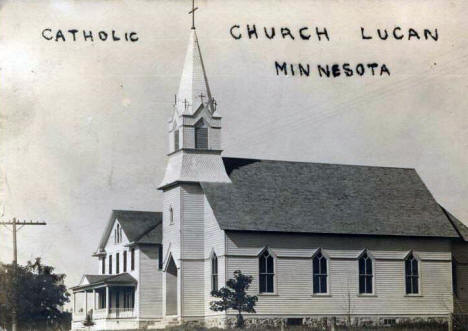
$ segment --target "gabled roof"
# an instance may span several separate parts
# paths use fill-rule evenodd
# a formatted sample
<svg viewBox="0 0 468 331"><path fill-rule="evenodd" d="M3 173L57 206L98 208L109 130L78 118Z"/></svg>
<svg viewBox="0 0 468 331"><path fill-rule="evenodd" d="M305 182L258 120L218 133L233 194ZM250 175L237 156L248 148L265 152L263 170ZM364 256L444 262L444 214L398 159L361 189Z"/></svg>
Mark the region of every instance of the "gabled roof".
<svg viewBox="0 0 468 331"><path fill-rule="evenodd" d="M103 251L112 230L115 220L117 219L121 226L130 243L140 243L140 240L144 238L145 244L160 244L162 241L161 226L157 227L162 223L162 213L160 212L141 211L119 210L113 210L104 233L102 237L98 248L98 252Z"/></svg>
<svg viewBox="0 0 468 331"><path fill-rule="evenodd" d="M460 238L451 222L430 193L414 169L279 161L231 158L223 158L224 165L232 183L202 183L201 185L212 208L220 227L225 230L244 231L289 232L331 234L377 235Z"/></svg>

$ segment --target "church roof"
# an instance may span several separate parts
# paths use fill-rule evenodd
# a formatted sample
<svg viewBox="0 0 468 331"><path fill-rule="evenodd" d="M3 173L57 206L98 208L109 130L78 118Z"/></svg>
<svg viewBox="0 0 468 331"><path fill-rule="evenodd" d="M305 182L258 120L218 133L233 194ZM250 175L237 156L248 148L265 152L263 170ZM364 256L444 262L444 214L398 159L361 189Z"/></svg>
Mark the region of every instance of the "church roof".
<svg viewBox="0 0 468 331"><path fill-rule="evenodd" d="M247 231L369 235L413 236L460 238L460 236L449 218L435 200L414 169L296 162L232 158L223 158L224 165L232 183L201 183L202 187L217 219L221 228L225 230ZM468 229L459 222L466 236Z"/></svg>
<svg viewBox="0 0 468 331"><path fill-rule="evenodd" d="M103 251L112 230L115 221L117 220L122 228L130 243L141 244L160 244L162 241L162 231L161 227L162 217L162 212L139 211L127 210L113 210L105 231L102 237L98 248L98 252Z"/></svg>

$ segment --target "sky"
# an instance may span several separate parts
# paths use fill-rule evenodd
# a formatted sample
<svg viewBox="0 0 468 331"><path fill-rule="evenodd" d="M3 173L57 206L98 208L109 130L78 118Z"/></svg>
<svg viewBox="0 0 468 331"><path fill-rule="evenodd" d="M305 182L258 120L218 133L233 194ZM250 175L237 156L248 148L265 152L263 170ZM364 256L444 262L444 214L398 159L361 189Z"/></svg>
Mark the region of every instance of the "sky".
<svg viewBox="0 0 468 331"><path fill-rule="evenodd" d="M437 201L463 221L468 222L468 97L468 43L466 38L468 3L461 1L268 1L198 0L197 31L211 88L222 117L223 155L254 158L415 168ZM191 1L110 0L106 1L0 1L0 197L4 220L16 217L27 220L45 220L48 226L24 227L18 234L19 263L23 263L38 256L67 276L66 285L76 285L83 273L96 273L99 265L92 256L112 209L161 211L162 193L156 189L163 176L167 158L167 125L180 76L191 25ZM319 77L316 65L375 63L386 64L392 74L328 78ZM274 61L311 64L310 77L276 75ZM404 40L362 40L360 27L375 37L377 28L392 30L396 25L402 28ZM12 257L11 233L0 226L0 262L10 262ZM308 41L298 38L298 29L306 26L312 31L326 27L331 41L318 41L314 35ZM53 34L58 30L79 29L76 42L66 33L66 42L44 39L41 34L48 27ZM408 39L408 28L438 30L439 41ZM296 39L277 37L271 40L262 36L263 27L290 28ZM119 42L95 40L97 32L114 30L121 38ZM256 24L259 39L247 39L246 24ZM239 25L244 37L236 41L228 32L233 25ZM95 42L81 39L82 29L94 32ZM137 32L138 42L124 41L124 33Z"/></svg>

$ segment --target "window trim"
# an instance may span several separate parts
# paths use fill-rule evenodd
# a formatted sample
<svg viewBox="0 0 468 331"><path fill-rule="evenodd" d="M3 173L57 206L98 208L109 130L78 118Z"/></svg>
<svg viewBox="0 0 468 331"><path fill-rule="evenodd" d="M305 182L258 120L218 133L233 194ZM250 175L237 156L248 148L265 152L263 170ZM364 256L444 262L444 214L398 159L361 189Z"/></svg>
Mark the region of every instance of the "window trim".
<svg viewBox="0 0 468 331"><path fill-rule="evenodd" d="M324 252L320 247L312 256L312 264L311 268L312 272L312 296L331 296L330 285L330 257L326 254ZM318 254L321 254L322 256L326 261L326 292L319 292L315 293L314 290L314 260Z"/></svg>
<svg viewBox="0 0 468 331"><path fill-rule="evenodd" d="M116 274L120 274L120 253L116 253L116 264L115 262L116 270Z"/></svg>
<svg viewBox="0 0 468 331"><path fill-rule="evenodd" d="M359 255L357 259L357 272L358 282L357 284L358 296L366 297L373 297L377 296L376 291L375 285L376 281L376 274L375 270L376 266L375 259L369 252L367 249L364 249ZM365 292L361 293L360 290L360 283L361 275L359 269L359 263L360 259L365 255L367 255L368 259L371 260L372 264L372 292Z"/></svg>
<svg viewBox="0 0 468 331"><path fill-rule="evenodd" d="M211 278L210 276L211 282L211 291L219 290L219 261L217 256L215 252L213 251L210 259L211 269ZM213 267L215 266L216 268Z"/></svg>
<svg viewBox="0 0 468 331"><path fill-rule="evenodd" d="M169 209L169 225L174 225L174 211L172 206L170 206Z"/></svg>
<svg viewBox="0 0 468 331"><path fill-rule="evenodd" d="M101 259L101 274L105 275L106 267L105 269L106 265L106 256L103 256Z"/></svg>
<svg viewBox="0 0 468 331"><path fill-rule="evenodd" d="M123 253L123 271L124 273L127 272L127 250L124 250Z"/></svg>
<svg viewBox="0 0 468 331"><path fill-rule="evenodd" d="M404 282L403 291L405 297L422 297L422 275L421 270L422 262L420 258L411 250L405 257L403 260L403 271L404 279L403 277ZM406 286L406 263L407 259L411 256L417 261L418 265L418 293L407 293Z"/></svg>
<svg viewBox="0 0 468 331"><path fill-rule="evenodd" d="M265 247L265 248L261 250L259 254L257 256L257 264L258 286L258 295L263 296L274 296L278 295L277 288L277 258L275 254L267 247ZM260 267L259 262L260 264L260 258L266 253L264 252L268 252L268 253L273 259L273 291L271 292L261 292L260 289Z"/></svg>
<svg viewBox="0 0 468 331"><path fill-rule="evenodd" d="M208 150L210 145L209 144L209 128L206 122L202 117L194 126L194 148L198 150ZM201 130L199 129L206 129L206 147L198 147L197 145L198 140L197 139L197 130Z"/></svg>

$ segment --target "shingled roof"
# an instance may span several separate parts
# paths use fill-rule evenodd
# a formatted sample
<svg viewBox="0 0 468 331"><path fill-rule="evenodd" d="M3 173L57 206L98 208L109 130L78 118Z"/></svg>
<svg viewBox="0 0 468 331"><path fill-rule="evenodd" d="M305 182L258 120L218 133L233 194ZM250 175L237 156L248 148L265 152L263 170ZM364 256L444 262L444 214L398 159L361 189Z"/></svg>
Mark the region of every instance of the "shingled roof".
<svg viewBox="0 0 468 331"><path fill-rule="evenodd" d="M86 289L95 287L101 285L125 285L129 286L137 284L137 280L132 276L128 273L123 273L115 275L91 275L87 274L82 277L89 281L84 284L70 288L74 291Z"/></svg>
<svg viewBox="0 0 468 331"><path fill-rule="evenodd" d="M162 227L161 229L162 216L161 212L140 211L124 210L113 210L105 231L100 242L97 253L103 250L110 235L115 220L118 220L122 228L130 243L141 244L160 244L162 241Z"/></svg>
<svg viewBox="0 0 468 331"><path fill-rule="evenodd" d="M232 183L201 183L202 187L217 219L223 230L336 234L414 236L457 238L461 237L445 213L436 202L414 169L294 162L231 158L223 158L224 165Z"/></svg>

